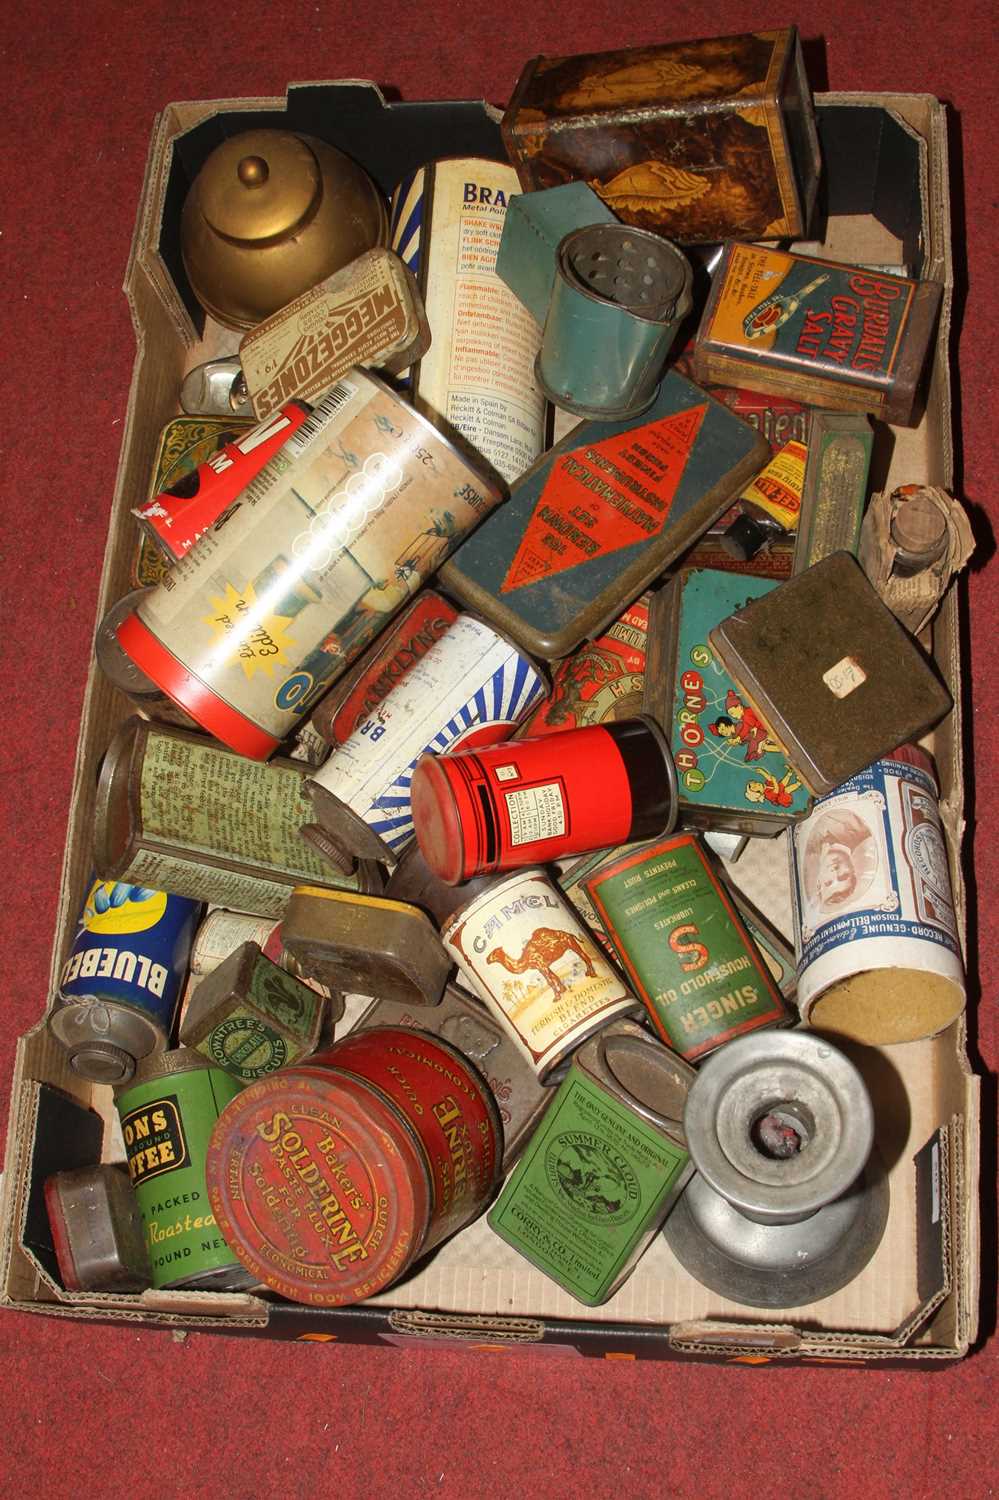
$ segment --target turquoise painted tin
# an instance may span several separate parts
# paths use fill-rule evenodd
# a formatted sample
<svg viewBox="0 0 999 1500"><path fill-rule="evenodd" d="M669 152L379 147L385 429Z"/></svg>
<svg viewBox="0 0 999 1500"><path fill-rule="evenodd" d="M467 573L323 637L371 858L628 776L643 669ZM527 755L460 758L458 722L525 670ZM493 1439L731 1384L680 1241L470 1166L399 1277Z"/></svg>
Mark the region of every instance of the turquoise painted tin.
<svg viewBox="0 0 999 1500"><path fill-rule="evenodd" d="M556 277L556 264L559 246L563 239L574 230L591 225L617 223L616 217L585 182L571 182L556 187L515 195L509 201L496 263L496 273L514 293L541 326L545 323Z"/></svg>

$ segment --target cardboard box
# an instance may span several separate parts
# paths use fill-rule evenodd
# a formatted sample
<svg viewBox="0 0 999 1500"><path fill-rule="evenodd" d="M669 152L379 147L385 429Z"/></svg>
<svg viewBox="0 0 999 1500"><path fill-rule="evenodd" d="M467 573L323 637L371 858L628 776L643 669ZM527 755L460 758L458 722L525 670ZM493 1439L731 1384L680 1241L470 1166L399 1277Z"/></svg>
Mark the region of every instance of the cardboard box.
<svg viewBox="0 0 999 1500"><path fill-rule="evenodd" d="M72 1076L42 1019L18 1045L0 1214L0 1297L7 1306L54 1315L281 1338L392 1343L458 1341L478 1346L521 1344L600 1357L861 1362L931 1365L964 1355L976 1331L978 1293L978 1083L968 1068L963 1020L933 1040L857 1054L874 1094L880 1145L890 1167L892 1205L885 1239L862 1275L832 1298L785 1313L758 1314L709 1293L680 1269L660 1237L616 1296L602 1308L586 1310L502 1244L481 1220L448 1243L404 1283L357 1308L326 1312L244 1295L177 1291L122 1295L73 1294L62 1291L44 1209L43 1180L53 1171L123 1158L110 1090ZM293 87L288 97L169 105L156 124L125 285L139 339L99 602L99 616L128 589L137 533L128 510L147 490L161 427L174 415L183 372L215 354L232 352L238 337L203 319L183 275L176 241L180 204L198 165L221 136L250 125L283 124L325 137L360 159L384 189L434 155L465 152L502 158L498 112L478 104L386 104L371 85L347 83ZM888 486L914 481L949 487L952 468L947 342L952 284L944 107L928 95L826 95L816 98L826 172L825 205L830 215L825 240L800 248L832 258L908 265L945 286L943 314L926 415L917 430L897 430ZM90 868L96 770L113 729L131 709L92 668L83 710L50 987L70 944ZM963 823L958 598L952 589L933 627L932 652L959 706L927 742L939 769L958 913L964 927L964 890L959 857ZM755 840L730 873L749 898L786 934L790 929L787 872L782 840Z"/></svg>

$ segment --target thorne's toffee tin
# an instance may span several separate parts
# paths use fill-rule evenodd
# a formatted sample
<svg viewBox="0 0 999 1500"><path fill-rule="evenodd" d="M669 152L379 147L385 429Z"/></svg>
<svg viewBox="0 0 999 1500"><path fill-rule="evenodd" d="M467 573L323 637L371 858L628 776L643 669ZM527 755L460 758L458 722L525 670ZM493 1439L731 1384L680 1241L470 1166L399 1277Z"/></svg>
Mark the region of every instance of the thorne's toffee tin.
<svg viewBox="0 0 999 1500"><path fill-rule="evenodd" d="M507 1029L540 1077L548 1073L571 1051L607 1021L636 1009L635 999L610 964L604 952L542 869L531 869L497 880L449 918L441 935L466 982Z"/></svg>
<svg viewBox="0 0 999 1500"><path fill-rule="evenodd" d="M303 1067L285 1070L248 1088L220 1121L210 1145L207 1171L212 1208L231 1245L252 1274L292 1301L320 1307L356 1303L388 1287L417 1259L476 1217L486 1207L498 1181L503 1146L502 1127L489 1087L473 1065L448 1043L415 1030L387 1027L356 1033Z"/></svg>
<svg viewBox="0 0 999 1500"><path fill-rule="evenodd" d="M427 863L443 880L455 884L477 875L554 861L566 856L668 832L675 825L677 808L676 771L663 733L650 717L635 718L440 756L425 755L419 761L412 779L411 799L416 835Z"/></svg>
<svg viewBox="0 0 999 1500"><path fill-rule="evenodd" d="M205 1155L216 1119L243 1086L229 1074L211 1065L200 1054L183 1047L158 1054L140 1066L132 1083L117 1094L115 1101L122 1129L129 1172L144 1224L154 1288L212 1288L218 1290L239 1290L256 1283L239 1265L222 1236L206 1196Z"/></svg>
<svg viewBox="0 0 999 1500"><path fill-rule="evenodd" d="M606 1302L623 1282L664 1221L692 1173L682 1122L687 1094L695 1077L693 1070L632 1022L618 1021L606 1027L579 1049L550 1107L488 1218L494 1232L581 1302L593 1306Z"/></svg>
<svg viewBox="0 0 999 1500"><path fill-rule="evenodd" d="M267 759L313 704L500 497L502 488L385 384L358 369L331 389L304 423L161 584L118 629L119 642L145 673L217 738L250 758Z"/></svg>
<svg viewBox="0 0 999 1500"><path fill-rule="evenodd" d="M680 834L616 859L588 878L586 885L593 904L636 993L640 996L661 1038L691 1063L732 1038L786 1020L787 1013L768 966L759 955L733 903L713 871L694 834Z"/></svg>

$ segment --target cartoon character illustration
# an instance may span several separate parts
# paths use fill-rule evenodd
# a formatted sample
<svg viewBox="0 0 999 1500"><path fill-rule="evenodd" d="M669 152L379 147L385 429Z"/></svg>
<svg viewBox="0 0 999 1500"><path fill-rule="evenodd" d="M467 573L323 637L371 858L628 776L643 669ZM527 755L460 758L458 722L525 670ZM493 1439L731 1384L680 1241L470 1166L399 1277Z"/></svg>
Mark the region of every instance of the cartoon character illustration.
<svg viewBox="0 0 999 1500"><path fill-rule="evenodd" d="M760 759L766 753L783 754L783 748L766 725L751 708L744 704L733 690L729 689L726 695L725 704L726 713L721 715L709 725L710 732L716 736L745 747L745 761L749 762Z"/></svg>
<svg viewBox="0 0 999 1500"><path fill-rule="evenodd" d="M777 807L787 808L792 805L793 795L802 785L791 768L787 768L784 775L778 780L769 770L761 769L761 780L752 779L746 783L745 792L746 800L752 803L760 804L766 801Z"/></svg>
<svg viewBox="0 0 999 1500"><path fill-rule="evenodd" d="M525 944L518 960L508 956L502 947L497 947L487 955L486 962L498 964L512 974L521 974L530 969L536 970L551 989L556 1000L566 991L567 986L554 971L554 964L571 952L583 963L587 977L597 977L591 960L575 935L554 929L542 928L536 930Z"/></svg>

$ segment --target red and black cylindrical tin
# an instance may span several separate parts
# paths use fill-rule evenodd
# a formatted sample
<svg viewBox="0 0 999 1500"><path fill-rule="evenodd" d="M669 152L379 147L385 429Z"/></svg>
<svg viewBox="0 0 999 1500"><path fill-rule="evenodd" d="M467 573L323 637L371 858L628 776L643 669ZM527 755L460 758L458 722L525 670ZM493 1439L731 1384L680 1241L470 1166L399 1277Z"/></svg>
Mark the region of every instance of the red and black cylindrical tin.
<svg viewBox="0 0 999 1500"><path fill-rule="evenodd" d="M652 718L640 717L436 757L425 754L418 763L412 779L411 802L416 834L426 862L440 878L454 885L478 875L545 863L571 855L669 832L677 816L677 775L664 734Z"/></svg>
<svg viewBox="0 0 999 1500"><path fill-rule="evenodd" d="M383 1027L357 1033L301 1067L283 1070L248 1087L219 1120L208 1152L207 1177L213 1211L226 1239L245 1266L281 1295L308 1305L333 1306L359 1302L391 1285L414 1261L483 1212L499 1180L504 1138L498 1110L485 1080L454 1046L410 1028Z"/></svg>

